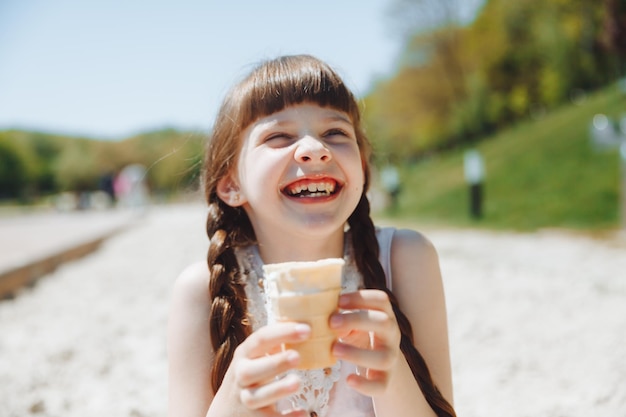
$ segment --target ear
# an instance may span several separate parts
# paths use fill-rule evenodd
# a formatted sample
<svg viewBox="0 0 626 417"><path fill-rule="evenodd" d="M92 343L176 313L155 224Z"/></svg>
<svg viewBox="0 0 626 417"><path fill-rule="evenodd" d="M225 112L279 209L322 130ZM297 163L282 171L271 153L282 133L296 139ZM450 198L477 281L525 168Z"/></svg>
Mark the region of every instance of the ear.
<svg viewBox="0 0 626 417"><path fill-rule="evenodd" d="M225 203L230 206L234 207L238 207L242 205L247 201L241 192L240 188L237 182L230 174L218 180L216 191L219 198Z"/></svg>

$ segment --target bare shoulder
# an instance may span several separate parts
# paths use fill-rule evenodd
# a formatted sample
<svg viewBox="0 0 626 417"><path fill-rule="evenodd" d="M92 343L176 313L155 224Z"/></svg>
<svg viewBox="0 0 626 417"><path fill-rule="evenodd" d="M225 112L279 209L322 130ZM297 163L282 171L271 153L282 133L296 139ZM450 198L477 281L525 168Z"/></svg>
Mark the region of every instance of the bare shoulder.
<svg viewBox="0 0 626 417"><path fill-rule="evenodd" d="M439 262L438 258L438 254L434 245L425 235L417 231L410 229L397 229L394 233L391 250L391 257L394 281L396 276L402 277L407 275L404 273L408 268L414 272L427 268L438 267Z"/></svg>
<svg viewBox="0 0 626 417"><path fill-rule="evenodd" d="M420 321L425 317L423 313L434 314L444 314L444 300L443 287L438 254L432 242L424 235L414 230L400 229L394 233L391 249L392 287L402 309L409 315Z"/></svg>
<svg viewBox="0 0 626 417"><path fill-rule="evenodd" d="M206 338L211 308L208 286L209 280L209 272L206 263L198 262L188 266L182 271L174 284L171 295L168 328L168 343L172 352L176 352L192 349L194 344L201 343L207 345L210 341Z"/></svg>
<svg viewBox="0 0 626 417"><path fill-rule="evenodd" d="M185 332L185 330L191 330L195 327L205 326L209 319L211 305L208 286L209 280L209 272L206 263L202 262L196 262L186 267L179 275L174 283L171 293L169 317L169 333L171 337L174 333L180 336L179 332Z"/></svg>
<svg viewBox="0 0 626 417"><path fill-rule="evenodd" d="M394 233L393 243L398 246L398 250L405 246L413 247L413 249L417 249L421 248L423 249L434 250L434 246L430 240L422 233L413 229L396 229Z"/></svg>
<svg viewBox="0 0 626 417"><path fill-rule="evenodd" d="M206 262L198 261L186 267L179 275L174 284L172 295L173 297L173 302L180 298L184 299L187 302L198 302L196 303L208 302L208 292L209 272Z"/></svg>
<svg viewBox="0 0 626 417"><path fill-rule="evenodd" d="M198 262L188 266L180 273L173 286L171 294L169 317L169 333L170 337L174 343L180 343L181 341L195 339L206 333L194 334L194 331L207 326L209 320L210 310L210 299L208 291L209 274L207 264L202 262Z"/></svg>
<svg viewBox="0 0 626 417"><path fill-rule="evenodd" d="M432 242L424 235L417 231L409 229L398 229L394 234L391 249L391 263L393 284L393 289L401 304L412 304L412 308L416 308L415 301L421 301L420 306L427 308L430 303L426 300L440 296L442 282L438 254Z"/></svg>

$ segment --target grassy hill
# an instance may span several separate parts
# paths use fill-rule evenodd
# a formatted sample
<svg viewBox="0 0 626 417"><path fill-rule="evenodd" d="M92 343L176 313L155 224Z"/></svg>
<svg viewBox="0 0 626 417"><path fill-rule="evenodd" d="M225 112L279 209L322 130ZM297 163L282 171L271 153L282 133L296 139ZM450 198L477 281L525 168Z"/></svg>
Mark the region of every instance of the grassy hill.
<svg viewBox="0 0 626 417"><path fill-rule="evenodd" d="M469 214L468 191L463 172L463 149L454 150L401 168L403 187L397 210L383 214L403 219L455 226L476 226L500 229L533 230L544 228L563 228L594 231L619 228L620 170L618 150L598 151L593 148L590 139L590 124L594 114L603 113L615 119L626 114L626 96L613 86L587 97L582 103L568 105L545 114L541 117L521 123L482 142L476 147L483 156L486 172L484 187L483 218L474 221Z"/></svg>

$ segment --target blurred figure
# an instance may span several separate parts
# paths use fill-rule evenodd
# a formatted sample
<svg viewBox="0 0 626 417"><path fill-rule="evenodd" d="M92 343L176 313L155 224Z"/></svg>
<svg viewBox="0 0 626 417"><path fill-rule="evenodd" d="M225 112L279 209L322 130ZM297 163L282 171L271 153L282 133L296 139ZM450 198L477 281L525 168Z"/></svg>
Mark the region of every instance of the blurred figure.
<svg viewBox="0 0 626 417"><path fill-rule="evenodd" d="M464 157L464 172L466 181L469 187L469 203L471 217L475 219L480 219L482 216L483 194L484 170L484 164L481 154L476 149L472 149L465 152Z"/></svg>
<svg viewBox="0 0 626 417"><path fill-rule="evenodd" d="M107 194L110 199L111 205L115 205L116 201L116 195L114 185L114 181L115 177L113 172L107 172L100 178L99 185L99 189L103 192Z"/></svg>
<svg viewBox="0 0 626 417"><path fill-rule="evenodd" d="M593 118L590 124L590 136L594 149L599 151L613 149L620 146L622 142L626 141L626 116L623 116L619 122L611 119L603 114L596 114Z"/></svg>
<svg viewBox="0 0 626 417"><path fill-rule="evenodd" d="M75 193L69 192L62 192L54 197L54 206L58 211L63 212L68 212L76 209L78 205L78 199Z"/></svg>
<svg viewBox="0 0 626 417"><path fill-rule="evenodd" d="M113 185L116 198L120 207L137 208L143 208L147 206L149 202L149 194L146 182L146 169L141 165L135 164L124 167L115 178Z"/></svg>
<svg viewBox="0 0 626 417"><path fill-rule="evenodd" d="M398 198L401 188L400 178L398 171L396 167L392 165L386 165L381 171L380 177L382 185L384 189L387 193L390 201L390 205L393 210L397 209L398 202Z"/></svg>
<svg viewBox="0 0 626 417"><path fill-rule="evenodd" d="M591 143L595 151L611 150L617 148L620 161L621 179L620 215L622 227L626 231L626 115L623 115L619 121L609 119L605 114L596 114L593 118L590 124L590 133ZM626 81L623 86L626 90Z"/></svg>

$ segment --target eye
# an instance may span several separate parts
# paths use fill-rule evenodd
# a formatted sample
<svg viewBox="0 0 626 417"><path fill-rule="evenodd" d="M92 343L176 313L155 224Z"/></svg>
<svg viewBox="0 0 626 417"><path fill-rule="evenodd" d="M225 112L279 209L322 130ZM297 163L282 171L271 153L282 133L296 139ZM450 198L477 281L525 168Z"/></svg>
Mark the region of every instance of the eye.
<svg viewBox="0 0 626 417"><path fill-rule="evenodd" d="M351 142L357 139L353 131L345 128L334 127L326 130L323 136L326 140L334 142Z"/></svg>
<svg viewBox="0 0 626 417"><path fill-rule="evenodd" d="M267 145L273 147L281 147L286 146L291 143L292 139L293 139L292 135L288 134L284 132L276 132L269 134L264 138L263 143Z"/></svg>
<svg viewBox="0 0 626 417"><path fill-rule="evenodd" d="M324 133L323 137L336 136L349 136L349 134L342 129L336 128L332 128L334 129L330 129Z"/></svg>

